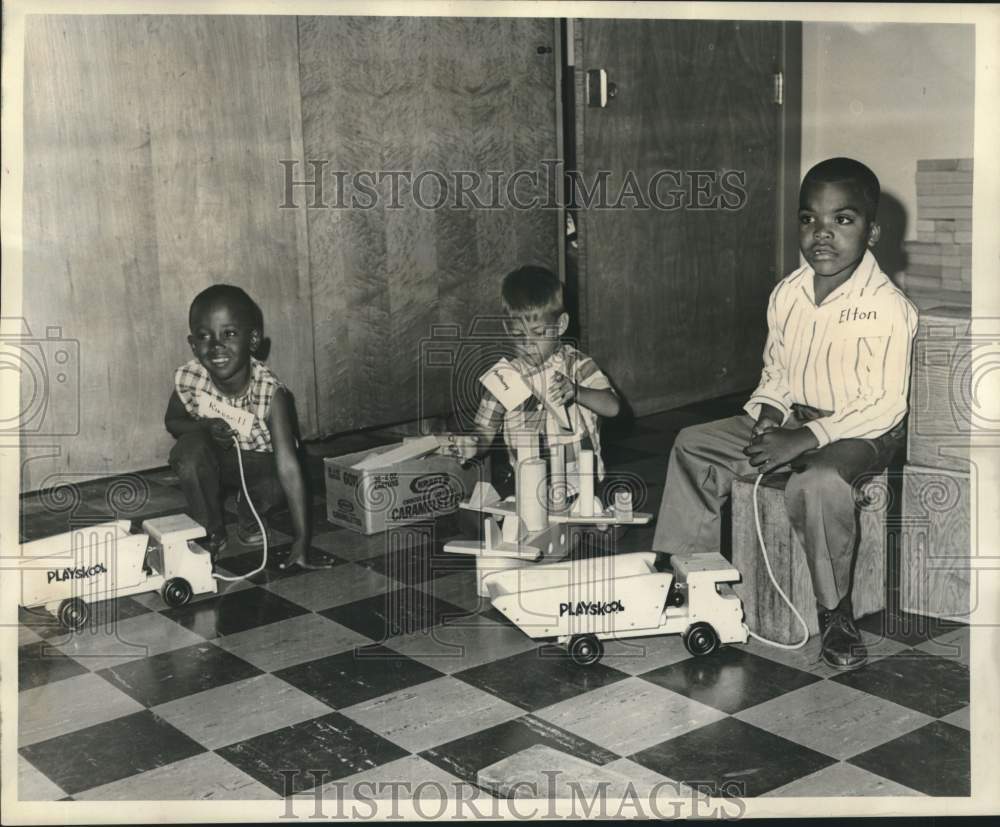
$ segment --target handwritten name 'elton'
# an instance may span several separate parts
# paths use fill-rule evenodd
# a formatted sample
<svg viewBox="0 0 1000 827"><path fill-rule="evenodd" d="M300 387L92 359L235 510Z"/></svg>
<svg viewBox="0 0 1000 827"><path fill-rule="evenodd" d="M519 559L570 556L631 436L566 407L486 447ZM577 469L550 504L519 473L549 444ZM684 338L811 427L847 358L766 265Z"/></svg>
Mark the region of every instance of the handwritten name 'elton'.
<svg viewBox="0 0 1000 827"><path fill-rule="evenodd" d="M877 311L873 310L865 311L853 306L853 308L845 308L841 310L838 324L842 324L846 322L858 320L877 320Z"/></svg>

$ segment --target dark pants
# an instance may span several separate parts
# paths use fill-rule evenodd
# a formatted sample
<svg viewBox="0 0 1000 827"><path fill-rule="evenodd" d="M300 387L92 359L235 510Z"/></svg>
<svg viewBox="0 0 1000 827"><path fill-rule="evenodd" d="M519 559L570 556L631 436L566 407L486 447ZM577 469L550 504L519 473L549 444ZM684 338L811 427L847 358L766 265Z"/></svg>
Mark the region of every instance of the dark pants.
<svg viewBox="0 0 1000 827"><path fill-rule="evenodd" d="M852 570L858 542L855 484L866 476L884 470L904 441L903 425L877 439L844 439L807 452L791 463L792 473L784 490L788 518L805 551L817 602L825 608L833 608L850 592ZM687 428L679 433L671 452L653 548L670 554L719 550L720 511L735 478L756 473L743 451L749 440L754 421L746 414ZM799 424L816 416L808 409L800 408L790 424Z"/></svg>
<svg viewBox="0 0 1000 827"><path fill-rule="evenodd" d="M223 494L226 489L242 490L235 446L231 444L224 446L217 444L205 430L184 434L179 438L169 454L169 464L178 475L193 519L203 526L210 535L224 532L225 526L222 505ZM274 453L242 451L242 460L247 489L254 506L260 516L284 501L284 493L278 478ZM238 518L241 525L255 526L251 511L241 497L238 507Z"/></svg>

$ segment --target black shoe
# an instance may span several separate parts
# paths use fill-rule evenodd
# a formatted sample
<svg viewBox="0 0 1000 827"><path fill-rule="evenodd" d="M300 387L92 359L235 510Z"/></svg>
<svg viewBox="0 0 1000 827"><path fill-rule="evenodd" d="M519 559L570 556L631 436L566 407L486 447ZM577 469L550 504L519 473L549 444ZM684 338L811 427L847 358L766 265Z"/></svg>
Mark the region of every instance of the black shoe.
<svg viewBox="0 0 1000 827"><path fill-rule="evenodd" d="M252 548L263 546L264 535L243 497L242 492L237 493L237 537L242 545Z"/></svg>
<svg viewBox="0 0 1000 827"><path fill-rule="evenodd" d="M252 548L263 546L264 536L256 522L256 520L247 524L237 524L237 535L239 540L242 545Z"/></svg>
<svg viewBox="0 0 1000 827"><path fill-rule="evenodd" d="M821 658L827 665L840 670L852 670L863 666L867 661L867 651L855 626L851 615L842 610L843 602L837 609L829 610L820 608L818 613L821 638Z"/></svg>
<svg viewBox="0 0 1000 827"><path fill-rule="evenodd" d="M227 535L224 530L210 533L205 542L204 547L209 552L211 561L214 567L219 555L227 547Z"/></svg>

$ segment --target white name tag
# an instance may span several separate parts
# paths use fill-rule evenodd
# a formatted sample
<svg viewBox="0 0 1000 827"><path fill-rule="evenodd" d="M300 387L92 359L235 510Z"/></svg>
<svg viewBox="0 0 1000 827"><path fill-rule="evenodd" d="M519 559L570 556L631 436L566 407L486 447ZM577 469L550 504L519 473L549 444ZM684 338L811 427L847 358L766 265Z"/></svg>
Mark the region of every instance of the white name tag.
<svg viewBox="0 0 1000 827"><path fill-rule="evenodd" d="M862 338L875 338L887 336L891 329L893 317L893 308L889 301L877 297L854 300L847 300L833 308L832 330L836 339L847 340Z"/></svg>
<svg viewBox="0 0 1000 827"><path fill-rule="evenodd" d="M525 381L521 375L507 359L501 359L491 368L479 378L480 382L497 398L506 410L511 410L521 404L532 395L532 389Z"/></svg>
<svg viewBox="0 0 1000 827"><path fill-rule="evenodd" d="M245 438L250 438L255 415L249 411L241 409L220 401L204 393L198 393L196 397L199 414L205 418L219 418L223 420L234 430Z"/></svg>

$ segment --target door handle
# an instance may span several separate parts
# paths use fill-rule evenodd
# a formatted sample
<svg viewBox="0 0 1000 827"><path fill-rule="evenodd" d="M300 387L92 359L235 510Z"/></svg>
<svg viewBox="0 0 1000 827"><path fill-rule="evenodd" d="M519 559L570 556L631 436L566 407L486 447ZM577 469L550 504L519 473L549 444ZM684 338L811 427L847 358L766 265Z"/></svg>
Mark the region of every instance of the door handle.
<svg viewBox="0 0 1000 827"><path fill-rule="evenodd" d="M602 69L589 69L586 74L586 97L588 106L593 107L605 108L609 100L616 97L617 89L616 84L608 80L606 71Z"/></svg>

